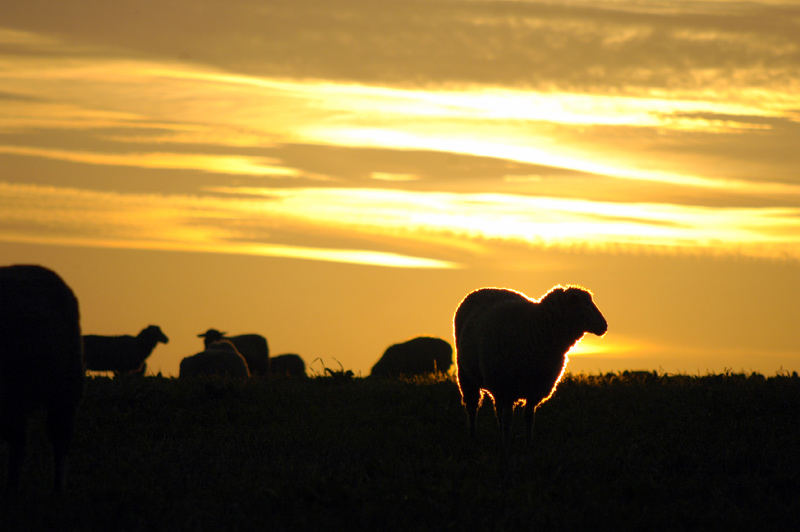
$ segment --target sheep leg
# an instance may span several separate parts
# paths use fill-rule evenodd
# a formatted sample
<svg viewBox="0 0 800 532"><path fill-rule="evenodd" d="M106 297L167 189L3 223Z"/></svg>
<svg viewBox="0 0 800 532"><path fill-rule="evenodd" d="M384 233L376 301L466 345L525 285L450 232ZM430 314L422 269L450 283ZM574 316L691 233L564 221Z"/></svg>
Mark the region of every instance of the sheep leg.
<svg viewBox="0 0 800 532"><path fill-rule="evenodd" d="M511 433L513 414L513 401L496 400L496 414L501 434L503 445L506 450L510 449L511 439Z"/></svg>
<svg viewBox="0 0 800 532"><path fill-rule="evenodd" d="M476 433L476 416L480 401L480 397L481 393L479 387L466 385L461 383L463 400L468 415L469 429L469 433L471 437L475 437Z"/></svg>
<svg viewBox="0 0 800 532"><path fill-rule="evenodd" d="M13 492L17 490L20 484L21 470L25 455L25 439L24 434L19 439L15 438L10 442L8 468L7 486L8 492Z"/></svg>
<svg viewBox="0 0 800 532"><path fill-rule="evenodd" d="M75 408L66 401L55 401L48 407L48 416L47 423L49 436L53 447L54 465L54 478L53 489L54 493L59 493L63 492L65 486L67 454L72 441L75 413Z"/></svg>
<svg viewBox="0 0 800 532"><path fill-rule="evenodd" d="M526 427L526 440L528 445L530 445L532 441L534 424L535 420L535 411L536 407L529 402L525 406L524 414Z"/></svg>
<svg viewBox="0 0 800 532"><path fill-rule="evenodd" d="M15 492L19 487L22 467L25 455L27 419L23 412L14 412L7 406L2 415L2 425L4 430L3 437L9 442L9 451L7 480L6 487L9 492ZM5 405L9 405L6 401Z"/></svg>

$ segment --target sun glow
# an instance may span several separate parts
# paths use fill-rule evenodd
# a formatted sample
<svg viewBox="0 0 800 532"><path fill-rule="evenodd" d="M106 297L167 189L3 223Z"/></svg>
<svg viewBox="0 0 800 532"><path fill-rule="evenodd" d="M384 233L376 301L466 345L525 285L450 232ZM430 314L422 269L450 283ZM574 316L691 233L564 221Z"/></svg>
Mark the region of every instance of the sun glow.
<svg viewBox="0 0 800 532"><path fill-rule="evenodd" d="M767 90L743 87L741 91L682 90L667 94L656 88L625 91L615 94L533 90L471 84L430 88L393 87L321 80L296 80L232 74L187 64L75 57L57 64L36 56L16 58L12 68L0 68L0 77L6 90L25 95L29 100L0 103L1 128L62 127L77 115L89 126L112 125L129 128L138 121L175 125L143 138L114 136L126 144L148 139L174 143L194 137L225 146L262 146L275 140L335 146L434 151L501 159L630 180L750 194L800 195L800 186L780 181L760 181L714 175L717 168L694 165L677 171L657 169L635 141L637 131L736 134L749 130L770 130L774 119L796 121L800 98L792 84ZM59 149L5 147L7 153L23 151L41 156L106 164L138 164L143 167L194 168L207 171L252 175L297 176L297 170L247 155L208 156L199 154L153 153L107 154ZM594 146L607 128L626 128L628 149L609 154L606 145ZM414 179L407 171L394 174L377 171L372 178L393 180ZM52 93L60 93L64 102L55 106L47 100ZM574 135L588 127L591 135Z"/></svg>
<svg viewBox="0 0 800 532"><path fill-rule="evenodd" d="M678 250L705 250L711 245L717 252L735 252L760 256L800 256L800 211L792 208L712 208L649 203L633 204L518 195L424 192L378 189L340 189L326 188L270 189L213 187L209 190L215 193L271 198L260 207L284 218L294 218L330 226L339 225L362 231L394 234L401 233L425 234L442 233L473 239L491 239L515 241L532 245L597 247L636 246Z"/></svg>

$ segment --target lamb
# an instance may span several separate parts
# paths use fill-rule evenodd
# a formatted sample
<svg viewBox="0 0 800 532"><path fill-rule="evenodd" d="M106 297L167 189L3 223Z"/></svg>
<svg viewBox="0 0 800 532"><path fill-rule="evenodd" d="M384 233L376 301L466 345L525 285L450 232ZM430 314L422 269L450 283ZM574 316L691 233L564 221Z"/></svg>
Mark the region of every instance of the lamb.
<svg viewBox="0 0 800 532"><path fill-rule="evenodd" d="M27 421L33 410L41 406L46 410L48 431L54 454L54 491L58 493L64 490L67 457L74 430L76 412L84 389L84 374L79 309L78 301L69 286L53 271L37 265L0 266L0 337L4 339L0 345L0 432L9 445L7 486L10 491L18 490L25 451Z"/></svg>
<svg viewBox="0 0 800 532"><path fill-rule="evenodd" d="M447 372L452 364L452 346L446 341L439 338L422 336L414 338L402 343L395 344L386 349L383 355L371 369L371 376L386 377L396 377L402 375L418 375L436 372Z"/></svg>
<svg viewBox="0 0 800 532"><path fill-rule="evenodd" d="M554 393L566 367L568 359L566 353L587 331L601 337L607 330L607 322L592 300L591 292L576 286L563 287L556 286L537 302L516 291L506 289L484 288L471 292L460 304L454 316L454 334L456 343L458 383L469 420L470 435L475 436L475 416L485 390L493 399L503 441L507 445L510 441L512 408L521 399L525 404L526 438L531 441L534 411Z"/></svg>
<svg viewBox="0 0 800 532"><path fill-rule="evenodd" d="M116 377L122 374L144 374L145 361L151 354L158 343L167 344L169 340L159 327L155 325L150 325L145 328L135 337L130 335L114 336L88 335L83 336L85 360L87 369L97 371L113 371Z"/></svg>
<svg viewBox="0 0 800 532"><path fill-rule="evenodd" d="M198 334L198 337L204 338L204 346L207 347L214 342L221 340L230 340L246 360L249 368L253 375L262 376L266 376L269 372L270 361L269 356L269 349L267 341L263 336L256 334L245 334L231 337L225 336L227 334L214 329L209 329L204 333Z"/></svg>
<svg viewBox="0 0 800 532"><path fill-rule="evenodd" d="M230 340L221 340L212 343L203 351L183 359L180 364L179 373L179 378L206 376L226 376L245 379L251 376L246 360Z"/></svg>
<svg viewBox="0 0 800 532"><path fill-rule="evenodd" d="M306 377L306 369L304 361L298 354L284 354L273 357L270 360L270 374L275 376L298 377Z"/></svg>

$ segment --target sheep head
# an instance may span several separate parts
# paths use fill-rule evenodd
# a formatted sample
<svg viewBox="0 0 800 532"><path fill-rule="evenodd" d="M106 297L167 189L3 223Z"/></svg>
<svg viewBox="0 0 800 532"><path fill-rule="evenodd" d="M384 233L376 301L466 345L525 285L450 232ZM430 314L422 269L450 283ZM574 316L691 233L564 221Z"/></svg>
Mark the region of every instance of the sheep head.
<svg viewBox="0 0 800 532"><path fill-rule="evenodd" d="M593 302L591 292L580 287L570 287L566 289L559 287L550 291L540 302L546 305L552 305L558 308L558 313L581 333L586 332L601 336L607 332L607 322L602 314Z"/></svg>
<svg viewBox="0 0 800 532"><path fill-rule="evenodd" d="M160 342L165 344L169 342L168 338L162 331L159 326L154 325L150 325L140 332L139 337L147 339L154 344Z"/></svg>
<svg viewBox="0 0 800 532"><path fill-rule="evenodd" d="M223 340L226 333L212 328L203 333L198 334L198 337L204 338L204 346L209 347L213 343L218 341Z"/></svg>

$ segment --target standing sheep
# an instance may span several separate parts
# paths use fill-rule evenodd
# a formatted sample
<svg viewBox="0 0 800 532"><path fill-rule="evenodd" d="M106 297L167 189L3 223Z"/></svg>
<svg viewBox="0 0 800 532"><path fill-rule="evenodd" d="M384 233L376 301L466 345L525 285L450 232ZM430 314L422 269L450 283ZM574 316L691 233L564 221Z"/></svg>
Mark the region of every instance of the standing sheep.
<svg viewBox="0 0 800 532"><path fill-rule="evenodd" d="M452 347L448 342L442 339L433 337L417 337L402 343L395 344L386 349L383 355L371 369L371 376L388 377L397 377L403 375L418 375L436 372L447 372L452 364Z"/></svg>
<svg viewBox="0 0 800 532"><path fill-rule="evenodd" d="M86 369L96 371L113 371L116 377L122 374L144 374L145 361L151 354L159 342L166 344L169 340L159 327L155 325L149 325L136 336L127 335L115 336L87 335L83 336Z"/></svg>
<svg viewBox="0 0 800 532"><path fill-rule="evenodd" d="M227 334L214 329L209 329L204 333L198 334L198 337L204 338L204 346L207 347L214 342L221 340L228 340L232 342L236 348L244 357L253 375L264 376L268 374L270 365L269 353L269 349L267 341L263 336L256 334L245 334L231 337L225 336Z"/></svg>
<svg viewBox="0 0 800 532"><path fill-rule="evenodd" d="M183 359L180 364L179 373L179 378L205 376L226 376L245 379L251 376L246 360L230 340L220 340L209 345L206 350Z"/></svg>
<svg viewBox="0 0 800 532"><path fill-rule="evenodd" d="M66 461L73 434L76 411L83 391L84 375L78 302L72 291L56 273L40 266L28 265L0 266L0 358L0 431L10 447L9 453L7 485L10 490L18 489L25 450L27 421L34 408L45 407L47 414L47 427L54 454L54 491L61 492L65 484Z"/></svg>
<svg viewBox="0 0 800 532"><path fill-rule="evenodd" d="M567 364L567 351L587 332L602 336L607 330L607 322L593 302L591 293L579 287L555 287L537 302L529 299L521 293L506 289L486 288L471 292L460 304L454 316L454 331L457 353L458 383L469 420L470 434L474 436L476 411L481 401L482 390L488 391L493 399L502 437L506 445L510 442L511 416L514 404L521 398L525 403L526 436L530 442L535 409L553 394Z"/></svg>
<svg viewBox="0 0 800 532"><path fill-rule="evenodd" d="M290 353L276 356L270 359L270 374L274 376L297 377L307 377L305 364L303 360L299 355Z"/></svg>

